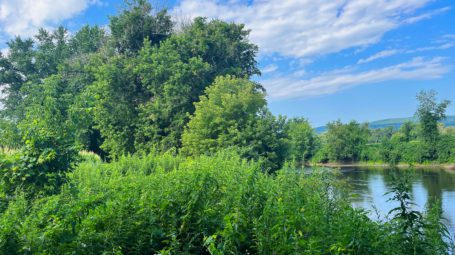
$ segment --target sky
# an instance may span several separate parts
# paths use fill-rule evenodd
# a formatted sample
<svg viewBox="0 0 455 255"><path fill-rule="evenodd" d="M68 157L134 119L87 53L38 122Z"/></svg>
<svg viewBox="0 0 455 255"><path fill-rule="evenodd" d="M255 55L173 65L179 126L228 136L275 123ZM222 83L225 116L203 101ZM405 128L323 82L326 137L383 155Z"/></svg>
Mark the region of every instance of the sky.
<svg viewBox="0 0 455 255"><path fill-rule="evenodd" d="M455 1L449 0L231 0L152 0L152 4L160 8L168 8L176 21L185 20L200 16L244 24L251 31L249 39L259 46L258 61L262 75L252 78L258 81L266 88L269 107L274 114L306 117L316 127L335 120L367 122L382 119L413 116L417 106L416 95L419 91L432 89L438 92L439 99L453 100L446 113L455 115ZM109 18L123 8L123 0L0 0L0 49L7 54L6 42L15 36L30 37L41 27L51 29L62 24L71 31L76 31L85 24L107 26Z"/></svg>

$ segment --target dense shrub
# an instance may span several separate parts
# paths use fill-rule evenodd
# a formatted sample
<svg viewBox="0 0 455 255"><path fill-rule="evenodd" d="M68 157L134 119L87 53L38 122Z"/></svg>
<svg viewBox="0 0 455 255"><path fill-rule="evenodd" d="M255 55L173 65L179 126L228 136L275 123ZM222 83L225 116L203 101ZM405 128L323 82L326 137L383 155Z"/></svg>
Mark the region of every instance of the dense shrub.
<svg viewBox="0 0 455 255"><path fill-rule="evenodd" d="M72 170L77 159L77 151L71 140L54 132L47 130L36 128L28 130L24 137L25 145L21 150L5 159L0 158L0 190L4 197L8 197L15 196L15 192L19 189L23 191L30 197L57 193L65 182L66 174Z"/></svg>
<svg viewBox="0 0 455 255"><path fill-rule="evenodd" d="M400 149L398 149L402 154L402 160L403 162L412 163L423 163L429 160L430 160L430 150L429 145L425 143L417 140L418 141L412 141L408 143L401 144L398 148Z"/></svg>
<svg viewBox="0 0 455 255"><path fill-rule="evenodd" d="M328 130L325 136L326 143L325 146L327 149L330 160L335 161L347 162L350 161L356 161L360 160L362 152L368 140L369 130L367 125L362 125L354 121L344 124L340 121L329 123L327 125Z"/></svg>
<svg viewBox="0 0 455 255"><path fill-rule="evenodd" d="M380 144L376 143L374 144L369 144L365 146L361 153L361 160L364 161L368 161L377 162L382 161L382 159L380 151Z"/></svg>
<svg viewBox="0 0 455 255"><path fill-rule="evenodd" d="M0 251L4 254L209 254L407 254L402 248L398 225L393 223L376 222L369 219L365 211L352 208L343 187L329 171L318 170L310 174L286 168L277 172L275 176L264 174L260 168L260 164L243 161L236 155L225 152L213 157L201 157L193 160L169 155L120 158L119 162L103 163L93 157L81 164L68 177L68 183L63 186L61 193L29 202L19 194L0 216ZM439 238L438 215L434 214L433 223L423 227L429 234L415 241L432 254L437 254L447 246Z"/></svg>
<svg viewBox="0 0 455 255"><path fill-rule="evenodd" d="M438 161L443 163L445 162L449 162L454 163L455 161L455 133L453 134L442 134L440 138L437 145L437 153Z"/></svg>
<svg viewBox="0 0 455 255"><path fill-rule="evenodd" d="M325 163L329 162L330 158L329 157L329 152L327 146L321 146L323 147L319 148L313 157L312 156L311 162L316 163Z"/></svg>
<svg viewBox="0 0 455 255"><path fill-rule="evenodd" d="M182 142L183 146L181 151L185 154L194 156L212 154L224 148L236 148L237 152L245 158L259 160L264 163L264 169L268 171L280 169L284 160L285 147L283 143L284 129L284 119L273 116L266 107L265 93L257 84L246 79L227 76L216 78L215 82L205 90L206 95L200 97L200 101L195 104L196 109L194 115L191 115L190 120L182 136ZM288 139L294 142L295 139Z"/></svg>

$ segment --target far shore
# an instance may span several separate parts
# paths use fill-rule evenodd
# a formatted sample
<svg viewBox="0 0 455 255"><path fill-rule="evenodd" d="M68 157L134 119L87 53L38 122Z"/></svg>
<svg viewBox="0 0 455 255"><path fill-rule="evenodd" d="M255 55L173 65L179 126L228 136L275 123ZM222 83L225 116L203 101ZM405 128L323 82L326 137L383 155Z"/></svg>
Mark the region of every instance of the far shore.
<svg viewBox="0 0 455 255"><path fill-rule="evenodd" d="M332 162L328 163L316 163L314 164L312 163L308 165L312 166L335 167L369 167L382 168L391 167L391 165L389 164L384 163L364 162ZM394 167L403 168L401 169L412 168L422 168L439 169L446 170L455 171L455 163L447 164L439 164L437 163L421 164L400 163L394 166Z"/></svg>

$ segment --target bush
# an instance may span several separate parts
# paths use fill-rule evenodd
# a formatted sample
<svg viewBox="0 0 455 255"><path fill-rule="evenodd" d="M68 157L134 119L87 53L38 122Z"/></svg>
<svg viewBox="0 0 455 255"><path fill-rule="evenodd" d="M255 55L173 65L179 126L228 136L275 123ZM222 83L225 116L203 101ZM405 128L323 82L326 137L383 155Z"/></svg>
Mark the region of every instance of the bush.
<svg viewBox="0 0 455 255"><path fill-rule="evenodd" d="M329 157L329 152L327 146L323 146L318 150L317 151L313 157L312 156L311 162L316 163L325 163L329 162L330 158Z"/></svg>
<svg viewBox="0 0 455 255"><path fill-rule="evenodd" d="M361 153L361 160L364 161L368 161L377 162L382 161L382 159L380 151L380 144L368 144L364 149Z"/></svg>
<svg viewBox="0 0 455 255"><path fill-rule="evenodd" d="M392 165L396 165L401 159L401 152L398 147L399 144L392 140L384 139L381 143L379 148L380 152L379 151L382 161L386 162Z"/></svg>
<svg viewBox="0 0 455 255"><path fill-rule="evenodd" d="M437 145L437 153L438 161L441 163L451 163L455 162L455 134L445 134L440 136L440 138Z"/></svg>
<svg viewBox="0 0 455 255"><path fill-rule="evenodd" d="M27 131L24 137L25 145L15 156L6 161L0 162L1 186L2 193L11 197L19 189L23 191L30 197L40 196L57 193L65 181L66 173L72 170L77 159L77 151L71 140L44 129L36 128Z"/></svg>
<svg viewBox="0 0 455 255"><path fill-rule="evenodd" d="M399 233L395 225L372 221L367 216L367 211L352 208L343 187L329 171L319 170L309 174L291 169L279 170L275 176L262 173L259 163L243 161L235 154L223 152L213 157L202 156L193 160L169 155L120 158L118 162L108 163L92 160L80 164L68 177L68 183L63 186L61 193L38 199L28 205L21 195L12 200L7 209L0 217L0 250L7 254L220 254L401 254L399 237L390 233ZM421 243L430 249L439 250L444 246L438 241L434 243ZM432 231L432 237L437 241L437 231Z"/></svg>
<svg viewBox="0 0 455 255"><path fill-rule="evenodd" d="M422 141L410 141L412 142L401 144L401 145L398 150L401 151L402 156L402 160L403 162L412 163L423 163L429 160L430 160L430 150L429 145Z"/></svg>

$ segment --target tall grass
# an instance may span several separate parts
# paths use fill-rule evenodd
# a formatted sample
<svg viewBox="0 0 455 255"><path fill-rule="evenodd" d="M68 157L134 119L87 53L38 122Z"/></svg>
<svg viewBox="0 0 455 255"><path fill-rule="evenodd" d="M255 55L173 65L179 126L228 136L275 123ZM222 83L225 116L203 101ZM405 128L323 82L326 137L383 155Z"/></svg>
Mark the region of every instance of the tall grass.
<svg viewBox="0 0 455 255"><path fill-rule="evenodd" d="M244 161L234 154L224 152L212 157L203 157L192 159L169 155L129 156L112 163L104 163L94 158L82 162L75 171L69 174L67 183L59 194L28 202L19 193L0 217L0 254L401 254L399 230L394 224L369 220L365 211L352 208L343 187L330 172L321 170L308 174L287 167L273 176L264 174L257 163ZM432 228L428 228L429 238L423 237L419 241L429 253L446 248L438 237L438 216L435 212L431 217Z"/></svg>

